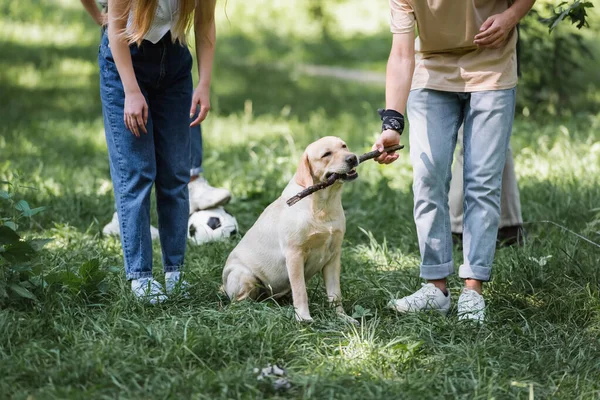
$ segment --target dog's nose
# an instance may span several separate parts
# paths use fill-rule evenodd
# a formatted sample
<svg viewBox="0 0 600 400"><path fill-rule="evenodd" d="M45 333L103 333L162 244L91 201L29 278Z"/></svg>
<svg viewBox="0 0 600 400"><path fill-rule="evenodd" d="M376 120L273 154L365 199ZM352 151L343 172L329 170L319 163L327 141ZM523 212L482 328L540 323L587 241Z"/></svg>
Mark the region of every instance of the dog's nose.
<svg viewBox="0 0 600 400"><path fill-rule="evenodd" d="M356 155L352 154L345 156L345 161L349 166L353 167L358 165L358 159Z"/></svg>

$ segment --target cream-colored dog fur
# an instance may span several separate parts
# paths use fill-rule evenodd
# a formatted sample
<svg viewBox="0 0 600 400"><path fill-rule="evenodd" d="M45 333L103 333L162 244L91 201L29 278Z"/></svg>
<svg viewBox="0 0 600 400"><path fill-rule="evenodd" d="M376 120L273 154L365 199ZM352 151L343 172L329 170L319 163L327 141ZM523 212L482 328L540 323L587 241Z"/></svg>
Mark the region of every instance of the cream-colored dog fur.
<svg viewBox="0 0 600 400"><path fill-rule="evenodd" d="M331 173L346 174L343 180L351 180L358 177L354 169L358 164L358 158L348 150L345 143L338 137L325 137L309 145L304 152L296 173L279 198L267 207L227 259L223 274L224 289L231 300L256 299L263 293L274 298L279 298L291 292L297 321L312 321L309 310L306 283L316 274L322 272L329 301L333 304L340 315L348 319L341 305L340 275L341 269L341 248L346 226L341 200L342 184L340 180L328 188L316 192L291 207L285 203L288 199L307 187L325 181Z"/></svg>

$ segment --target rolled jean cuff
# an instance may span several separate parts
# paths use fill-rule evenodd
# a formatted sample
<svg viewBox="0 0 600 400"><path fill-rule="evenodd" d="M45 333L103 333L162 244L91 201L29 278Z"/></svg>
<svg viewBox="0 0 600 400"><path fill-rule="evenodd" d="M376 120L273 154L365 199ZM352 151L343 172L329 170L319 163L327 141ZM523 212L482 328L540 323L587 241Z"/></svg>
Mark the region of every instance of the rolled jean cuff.
<svg viewBox="0 0 600 400"><path fill-rule="evenodd" d="M152 271L148 271L146 272L131 272L126 274L126 279L129 281L137 279L146 278L152 278Z"/></svg>
<svg viewBox="0 0 600 400"><path fill-rule="evenodd" d="M190 177L195 177L199 175L203 172L203 168L201 167L195 167L190 170Z"/></svg>
<svg viewBox="0 0 600 400"><path fill-rule="evenodd" d="M428 280L435 280L444 279L450 275L454 272L454 265L453 261L451 261L446 263L437 265L420 265L420 278Z"/></svg>
<svg viewBox="0 0 600 400"><path fill-rule="evenodd" d="M459 277L462 279L473 279L481 281L490 281L492 269L491 266L487 267L481 266L471 266L463 264L459 268Z"/></svg>
<svg viewBox="0 0 600 400"><path fill-rule="evenodd" d="M176 265L174 266L164 266L163 271L164 269L164 273L174 272L178 272L182 270L184 266L180 265Z"/></svg>

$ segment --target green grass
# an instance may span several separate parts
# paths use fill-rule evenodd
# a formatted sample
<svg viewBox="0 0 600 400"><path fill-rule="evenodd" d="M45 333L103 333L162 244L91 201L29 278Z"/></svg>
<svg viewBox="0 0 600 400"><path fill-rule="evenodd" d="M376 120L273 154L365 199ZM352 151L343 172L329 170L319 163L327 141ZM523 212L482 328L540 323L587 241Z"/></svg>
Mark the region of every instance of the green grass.
<svg viewBox="0 0 600 400"><path fill-rule="evenodd" d="M361 178L343 189L348 228L344 244L342 286L345 310L351 314L358 306L370 310L356 329L339 321L328 307L321 278L310 282L309 293L314 325L296 324L290 303L229 303L218 291L223 263L239 239L187 249L187 273L192 285L190 299L176 297L156 307L142 306L130 296L122 269L122 257L118 240L101 236L101 230L112 214L112 195L99 101L96 62L98 32L87 19L78 1L0 1L0 179L20 183L19 195L35 206L48 206L26 229L28 235L55 238L38 259L48 273L75 269L89 259L98 259L102 270L108 271L108 292L102 295L92 288L74 292L57 284L37 293L39 302L6 305L0 312L0 398L370 398L529 398L530 391L538 398L600 398L600 249L545 221L552 221L600 243L600 115L585 115L574 119L539 122L521 117L515 124L513 144L529 241L524 248L498 250L493 280L485 289L490 318L481 328L458 323L455 309L447 318L436 315L398 316L383 308L391 296L408 294L419 286L416 234L412 217L411 171L406 151L398 162L385 168L372 163L361 166ZM204 125L207 178L230 189L235 197L228 208L245 232L291 177L303 147L319 136L334 134L343 137L357 154L369 148L379 126L375 110L383 103L383 88L308 77L262 65L270 59L244 52L252 39L230 14L231 27L222 23L219 45L228 50L218 55L213 90L213 113ZM257 381L254 368L276 362L287 368L292 390L277 395L268 383ZM155 245L155 274L161 276L159 245ZM461 282L451 279L452 295L457 296ZM551 255L546 265L535 260Z"/></svg>

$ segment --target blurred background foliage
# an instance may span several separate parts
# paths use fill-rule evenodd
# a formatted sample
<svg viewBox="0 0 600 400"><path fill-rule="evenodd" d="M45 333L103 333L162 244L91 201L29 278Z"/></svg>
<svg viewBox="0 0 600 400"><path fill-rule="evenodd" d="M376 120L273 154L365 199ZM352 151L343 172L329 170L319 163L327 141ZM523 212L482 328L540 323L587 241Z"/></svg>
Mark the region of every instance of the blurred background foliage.
<svg viewBox="0 0 600 400"><path fill-rule="evenodd" d="M300 0L278 1L258 0L251 3L230 1L219 3L221 25L225 23L228 39L225 45L232 57L242 57L253 62L277 62L292 65L300 63L333 65L364 70L384 72L391 41L388 25L387 2L383 1L379 7L374 3L355 0ZM543 118L553 115L566 116L597 111L600 104L600 74L598 66L600 55L600 43L597 39L600 29L600 17L591 2L579 1L562 2L550 0L538 0L529 14L520 23L521 43L521 67L522 75L519 86L518 112ZM253 40L245 45L243 54L232 54L233 49L239 50L239 41Z"/></svg>

